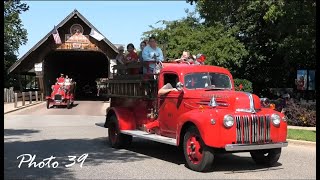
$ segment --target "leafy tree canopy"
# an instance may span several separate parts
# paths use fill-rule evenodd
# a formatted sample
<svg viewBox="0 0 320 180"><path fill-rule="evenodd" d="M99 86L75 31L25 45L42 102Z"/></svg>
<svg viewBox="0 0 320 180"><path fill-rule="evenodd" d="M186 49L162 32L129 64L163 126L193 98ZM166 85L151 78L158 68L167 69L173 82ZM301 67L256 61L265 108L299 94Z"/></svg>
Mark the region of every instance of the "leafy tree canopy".
<svg viewBox="0 0 320 180"><path fill-rule="evenodd" d="M218 1L196 0L187 0L188 3L196 3L196 8L200 15L204 20L204 24L209 27L213 26L218 23L222 24L227 28L232 28L238 30L235 37L242 42L249 54L243 62L242 68L238 69L238 77L249 79L256 85L266 84L270 87L289 87L295 86L293 82L296 74L296 69L314 69L316 60L315 58L316 52L315 42L316 34L315 22L316 12L316 0L293 1L289 0L244 0L236 1L232 0Z"/></svg>
<svg viewBox="0 0 320 180"><path fill-rule="evenodd" d="M19 47L27 42L27 33L26 29L23 28L23 25L21 20L19 16L21 13L26 11L30 8L24 3L19 2L21 1L4 1L4 69L5 87L12 86L13 80L12 76L8 76L7 73L8 68L17 60L17 55Z"/></svg>
<svg viewBox="0 0 320 180"><path fill-rule="evenodd" d="M157 23L162 23L163 27L156 27L150 26L151 30L143 33L142 40L152 35L157 37L158 43L162 49L166 57L173 58L180 58L183 51L190 51L191 54L195 55L199 53L207 55L206 64L221 66L223 66L232 70L232 67L239 67L243 64L242 59L248 54L243 44L235 38L234 34L237 30L233 28L226 29L221 23L218 23L213 26L206 26L200 23L200 19L196 17L194 12L190 14L187 10L187 17L181 19L181 20L168 21L162 20Z"/></svg>

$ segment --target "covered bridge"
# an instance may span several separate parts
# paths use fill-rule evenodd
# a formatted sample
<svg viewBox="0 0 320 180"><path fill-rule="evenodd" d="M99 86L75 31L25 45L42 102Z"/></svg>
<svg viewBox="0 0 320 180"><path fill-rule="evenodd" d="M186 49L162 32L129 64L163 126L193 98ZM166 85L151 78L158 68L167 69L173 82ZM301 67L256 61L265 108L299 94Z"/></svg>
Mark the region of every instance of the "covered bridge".
<svg viewBox="0 0 320 180"><path fill-rule="evenodd" d="M79 90L86 85L94 86L96 79L108 77L110 60L115 58L118 52L117 48L106 38L82 15L76 10L75 10L58 24L53 29L15 63L8 69L8 73L12 73L20 75L19 81L24 90L26 90L25 84L21 83L25 81L26 79L33 80L35 85L33 88L37 88L47 96L51 90L51 85L55 83L56 79L60 76L60 73L67 75L77 83L77 89Z"/></svg>

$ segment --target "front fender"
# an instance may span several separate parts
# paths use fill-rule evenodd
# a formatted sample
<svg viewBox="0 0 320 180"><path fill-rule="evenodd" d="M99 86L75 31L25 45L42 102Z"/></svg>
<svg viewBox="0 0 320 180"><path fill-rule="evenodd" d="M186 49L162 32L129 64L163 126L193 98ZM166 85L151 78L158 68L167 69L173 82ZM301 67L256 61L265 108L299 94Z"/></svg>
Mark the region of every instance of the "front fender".
<svg viewBox="0 0 320 180"><path fill-rule="evenodd" d="M215 125L212 125L210 120L215 116L215 112L213 112L210 110L201 110L195 109L197 110L188 111L187 113L183 114L178 118L177 135L177 143L178 147L180 143L180 138L184 137L180 137L181 131L185 130L187 124L191 125L192 124L196 126L205 144L208 145L208 141L207 137L209 137L207 133L210 133L210 136L217 137L219 130ZM208 132L207 130L209 127L210 131Z"/></svg>
<svg viewBox="0 0 320 180"><path fill-rule="evenodd" d="M203 110L195 109L184 114L180 116L178 120L177 135L177 145L179 146L180 143L183 142L183 137L180 137L185 130L186 126L191 125L191 123L196 126L200 134L202 139L206 145L211 147L222 148L227 142L231 142L235 140L236 132L235 126L228 129L224 127L223 122L223 116L228 113L228 110L224 110L206 109ZM213 124L211 123L211 119L214 119L215 123Z"/></svg>
<svg viewBox="0 0 320 180"><path fill-rule="evenodd" d="M119 129L122 130L132 130L136 129L135 117L134 115L129 109L120 107L112 107L107 109L106 121L104 127L107 127L108 119L110 117L113 115L115 115L117 118L119 125Z"/></svg>

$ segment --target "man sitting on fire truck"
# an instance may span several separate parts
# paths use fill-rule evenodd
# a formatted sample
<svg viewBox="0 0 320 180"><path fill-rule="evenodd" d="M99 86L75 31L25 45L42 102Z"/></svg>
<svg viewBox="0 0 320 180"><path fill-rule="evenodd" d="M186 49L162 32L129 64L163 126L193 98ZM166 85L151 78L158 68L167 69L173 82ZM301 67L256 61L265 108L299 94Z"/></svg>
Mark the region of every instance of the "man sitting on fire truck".
<svg viewBox="0 0 320 180"><path fill-rule="evenodd" d="M160 89L159 88L158 94L160 95L164 95L172 91L179 91L175 88L173 88L173 86L169 83L168 83L165 85Z"/></svg>
<svg viewBox="0 0 320 180"><path fill-rule="evenodd" d="M66 77L64 81L64 84L67 86L71 84L72 79L67 76L69 75L66 75Z"/></svg>
<svg viewBox="0 0 320 180"><path fill-rule="evenodd" d="M61 75L58 79L58 84L63 85L64 81L65 81L64 74L61 73Z"/></svg>
<svg viewBox="0 0 320 180"><path fill-rule="evenodd" d="M194 64L195 58L191 55L189 51L183 51L182 55L179 59L175 59L174 62L183 63Z"/></svg>
<svg viewBox="0 0 320 180"><path fill-rule="evenodd" d="M63 87L65 91L71 90L70 89L70 87L72 79L67 76L69 75L66 75L66 77L64 81L64 86Z"/></svg>

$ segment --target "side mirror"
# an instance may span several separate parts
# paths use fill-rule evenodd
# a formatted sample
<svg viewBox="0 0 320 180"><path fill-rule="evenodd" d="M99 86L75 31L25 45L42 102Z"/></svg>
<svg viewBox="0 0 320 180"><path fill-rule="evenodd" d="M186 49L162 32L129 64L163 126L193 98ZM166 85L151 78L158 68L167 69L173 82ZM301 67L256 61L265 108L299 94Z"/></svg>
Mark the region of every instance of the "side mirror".
<svg viewBox="0 0 320 180"><path fill-rule="evenodd" d="M261 105L266 108L269 108L271 104L269 99L267 98L260 98Z"/></svg>
<svg viewBox="0 0 320 180"><path fill-rule="evenodd" d="M178 82L176 85L176 89L179 91L181 91L184 86L181 82Z"/></svg>

